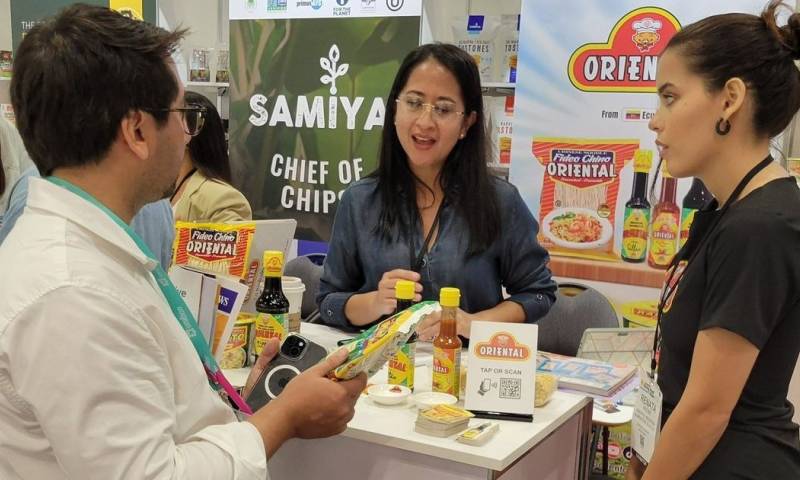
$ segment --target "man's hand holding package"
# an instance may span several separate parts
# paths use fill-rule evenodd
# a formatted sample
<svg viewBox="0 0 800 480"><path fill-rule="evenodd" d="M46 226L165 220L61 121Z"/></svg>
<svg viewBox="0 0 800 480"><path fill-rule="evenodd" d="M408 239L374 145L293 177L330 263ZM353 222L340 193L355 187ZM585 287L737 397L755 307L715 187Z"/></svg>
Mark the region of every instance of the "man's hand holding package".
<svg viewBox="0 0 800 480"><path fill-rule="evenodd" d="M256 412L247 420L255 425L261 434L269 457L289 438L321 438L339 434L346 429L347 424L354 415L355 404L366 385L367 378L363 373L350 380L334 382L326 377L329 372L343 363L347 358L347 349L341 349L299 375L289 382L281 394L274 400ZM253 370L266 368L271 358L257 363ZM274 348L273 357L277 351L277 341L274 347L271 342L265 345L265 350ZM255 373L248 379L247 394L252 389L251 382Z"/></svg>

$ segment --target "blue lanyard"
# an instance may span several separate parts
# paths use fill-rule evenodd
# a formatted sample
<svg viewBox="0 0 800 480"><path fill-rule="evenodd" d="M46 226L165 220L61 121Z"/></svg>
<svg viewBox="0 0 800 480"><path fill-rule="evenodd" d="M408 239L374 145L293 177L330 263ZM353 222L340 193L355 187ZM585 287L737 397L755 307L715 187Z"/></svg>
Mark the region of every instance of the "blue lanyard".
<svg viewBox="0 0 800 480"><path fill-rule="evenodd" d="M252 414L251 410L247 404L229 383L222 373L204 337L199 330L195 319L169 277L146 244L135 231L112 211L87 192L71 183L61 178L51 176L45 178L50 182L66 189L96 206L109 216L119 227L123 229L145 255L150 259L156 262L156 267L151 271L161 292L167 301L175 317L187 335L204 366L211 385L215 390L224 390L237 407L246 414Z"/></svg>

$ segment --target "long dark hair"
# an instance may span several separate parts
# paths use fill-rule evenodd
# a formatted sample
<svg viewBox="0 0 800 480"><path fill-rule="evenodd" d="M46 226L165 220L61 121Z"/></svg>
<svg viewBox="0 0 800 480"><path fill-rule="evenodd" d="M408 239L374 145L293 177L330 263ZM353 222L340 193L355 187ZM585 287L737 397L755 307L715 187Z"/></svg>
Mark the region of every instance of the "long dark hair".
<svg viewBox="0 0 800 480"><path fill-rule="evenodd" d="M675 51L685 60L689 70L703 78L708 92L719 92L729 79L739 77L753 93L754 113L752 121L755 133L772 138L781 133L789 124L800 107L800 71L793 61L800 58L800 14L792 13L786 26L778 27L776 21L776 12L783 3L779 0L771 0L760 16L740 13L721 14L708 17L686 27L673 36L666 49ZM658 174L655 174L651 190L653 195Z"/></svg>
<svg viewBox="0 0 800 480"><path fill-rule="evenodd" d="M231 183L231 170L225 138L225 130L220 116L214 104L204 96L195 92L187 91L184 96L186 104L202 106L206 108L204 125L199 134L193 137L188 145L189 151L193 165L206 177L210 179Z"/></svg>
<svg viewBox="0 0 800 480"><path fill-rule="evenodd" d="M464 138L458 141L446 159L439 178L447 202L453 205L467 224L469 232L468 256L478 253L489 247L499 234L500 226L498 200L486 165L489 156L479 72L472 57L459 48L448 44L434 43L419 46L405 57L396 75L388 97L378 167L372 176L377 178L381 209L380 219L376 229L384 238L395 239L410 232L419 215L416 200L417 187L424 184L410 169L407 156L399 140L394 124L396 113L396 99L405 86L412 71L420 64L429 59L433 59L447 69L459 83L465 106L465 116L475 111L476 121L468 130Z"/></svg>

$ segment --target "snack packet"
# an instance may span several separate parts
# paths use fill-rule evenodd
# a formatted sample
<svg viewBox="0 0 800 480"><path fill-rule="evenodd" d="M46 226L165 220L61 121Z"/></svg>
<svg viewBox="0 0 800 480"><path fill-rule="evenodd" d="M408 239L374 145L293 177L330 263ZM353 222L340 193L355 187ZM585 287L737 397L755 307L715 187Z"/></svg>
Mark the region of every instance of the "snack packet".
<svg viewBox="0 0 800 480"><path fill-rule="evenodd" d="M228 275L243 279L246 273L245 267L255 230L255 224L251 222L232 225L226 224L181 222L177 222L175 239L173 246L173 254L172 265L177 266L186 266L208 272Z"/></svg>
<svg viewBox="0 0 800 480"><path fill-rule="evenodd" d="M494 81L496 48L495 44L499 22L499 17L493 16L471 15L469 16L459 16L453 19L451 25L453 33L454 44L472 56L478 67L482 83Z"/></svg>
<svg viewBox="0 0 800 480"><path fill-rule="evenodd" d="M341 365L329 373L329 377L341 380L347 380L352 378L365 371L369 378L373 375L402 347L415 331L417 324L427 315L438 309L438 301L423 301L373 326L345 345L349 353L347 360Z"/></svg>

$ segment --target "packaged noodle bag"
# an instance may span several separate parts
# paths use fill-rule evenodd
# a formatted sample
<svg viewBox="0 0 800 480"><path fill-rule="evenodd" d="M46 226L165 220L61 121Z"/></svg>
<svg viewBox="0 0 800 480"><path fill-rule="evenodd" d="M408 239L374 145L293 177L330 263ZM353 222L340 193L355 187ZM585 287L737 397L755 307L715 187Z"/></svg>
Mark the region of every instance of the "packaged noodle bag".
<svg viewBox="0 0 800 480"><path fill-rule="evenodd" d="M545 169L541 191L540 216L540 242L551 254L565 256L614 261L620 258L614 247L614 230L620 179L619 175L624 166L632 160L634 153L639 147L639 141L635 139L611 140L605 139L545 138L533 138L532 153Z"/></svg>
<svg viewBox="0 0 800 480"><path fill-rule="evenodd" d="M255 223L242 223L233 225L209 223L177 222L175 239L173 245L173 266L186 266L207 272L224 274L243 279L246 274L246 264L255 229Z"/></svg>
<svg viewBox="0 0 800 480"><path fill-rule="evenodd" d="M415 331L418 323L427 315L439 308L437 301L423 301L373 326L345 345L349 353L347 360L340 366L329 373L329 377L344 380L350 379L365 371L369 378L380 370L387 361L402 347Z"/></svg>
<svg viewBox="0 0 800 480"><path fill-rule="evenodd" d="M499 24L499 17L478 15L458 16L452 20L454 44L472 56L477 64L482 82L491 82L495 80L495 64L496 50L495 41Z"/></svg>
<svg viewBox="0 0 800 480"><path fill-rule="evenodd" d="M497 77L499 82L508 83L516 83L517 71L519 36L520 15L501 15L501 26L496 41L498 64L498 73Z"/></svg>

